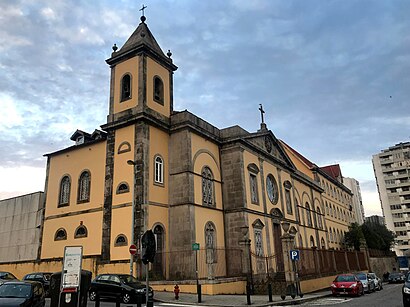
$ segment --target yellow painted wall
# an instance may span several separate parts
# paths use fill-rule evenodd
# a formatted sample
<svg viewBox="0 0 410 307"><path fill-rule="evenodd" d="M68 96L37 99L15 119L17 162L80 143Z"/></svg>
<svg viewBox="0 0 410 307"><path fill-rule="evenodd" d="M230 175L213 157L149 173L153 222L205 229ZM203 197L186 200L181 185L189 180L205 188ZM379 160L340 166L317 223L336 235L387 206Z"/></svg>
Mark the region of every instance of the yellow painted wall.
<svg viewBox="0 0 410 307"><path fill-rule="evenodd" d="M136 106L138 103L138 66L139 56L135 56L123 62L117 64L114 69L115 69L114 94L114 114ZM131 76L131 98L120 103L121 97L121 78L128 72Z"/></svg>
<svg viewBox="0 0 410 307"><path fill-rule="evenodd" d="M169 155L168 151L169 147L169 135L161 130L158 129L151 126L149 132L150 130L149 140L150 138L150 149L149 153L150 157L148 166L150 170L149 175L149 201L151 202L168 205L169 201L168 197L169 181ZM154 182L155 176L155 159L154 161L156 155L160 155L162 157L164 164L164 168L163 172L164 176L163 181L164 181L163 185Z"/></svg>
<svg viewBox="0 0 410 307"><path fill-rule="evenodd" d="M87 213L83 214L46 220L44 224L42 250L41 255L41 259L53 258L58 257L63 257L65 246L74 246L83 245L83 255L98 255L101 253L102 233L102 211ZM77 227L80 226L80 221L87 228L88 236L83 238L74 238L74 234ZM55 232L60 228L64 228L67 233L67 240L54 241Z"/></svg>
<svg viewBox="0 0 410 307"><path fill-rule="evenodd" d="M113 189L113 194L112 201L113 206L132 202L133 181L134 179L133 174L134 170L134 166L127 163L128 160L134 160L134 144L135 126L131 125L123 128L117 129L115 133L114 164ZM130 188L128 193L116 194L118 185L122 182L126 182ZM129 143L131 147L131 151L119 154L118 153L118 149L121 144L125 141Z"/></svg>
<svg viewBox="0 0 410 307"><path fill-rule="evenodd" d="M122 260L129 259L130 256L129 251L129 246L134 242L131 242L131 233L132 211L131 206L126 206L128 207L114 208L112 211L111 236L111 260ZM127 246L115 246L115 240L119 234L124 234L127 238Z"/></svg>
<svg viewBox="0 0 410 307"><path fill-rule="evenodd" d="M306 175L312 179L314 179L314 177L313 173L309 167L296 155L294 153L290 148L288 148L286 144L282 142L281 143L282 145L285 150L286 153L291 160L295 166L297 170L301 171L302 173Z"/></svg>
<svg viewBox="0 0 410 307"><path fill-rule="evenodd" d="M169 71L165 68L147 56L147 103L148 107L168 117L170 116L170 94ZM153 79L156 75L160 77L163 83L164 87L164 104L163 106L157 102L153 100Z"/></svg>
<svg viewBox="0 0 410 307"><path fill-rule="evenodd" d="M195 214L196 236L196 242L199 243L201 248L205 248L205 226L208 221L213 222L216 228L216 232L217 236L216 239L217 247L225 247L224 235L223 213L219 211L210 209L205 207L195 207Z"/></svg>
<svg viewBox="0 0 410 307"><path fill-rule="evenodd" d="M69 212L76 212L96 208L101 208L104 202L104 189L105 167L105 156L106 142L100 142L86 146L82 146L60 154L53 155L50 159L50 164L48 176L48 183L46 201L45 218L52 216ZM90 202L82 203L77 204L78 182L79 177L84 170L90 171L91 175ZM71 186L69 206L58 207L60 184L61 180L65 175L69 175L71 179Z"/></svg>

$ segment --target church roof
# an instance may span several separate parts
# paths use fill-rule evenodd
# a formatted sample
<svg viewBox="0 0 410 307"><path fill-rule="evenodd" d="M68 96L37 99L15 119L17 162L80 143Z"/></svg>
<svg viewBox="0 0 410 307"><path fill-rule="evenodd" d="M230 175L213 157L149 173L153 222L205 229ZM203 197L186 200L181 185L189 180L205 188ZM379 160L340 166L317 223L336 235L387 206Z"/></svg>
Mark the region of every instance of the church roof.
<svg viewBox="0 0 410 307"><path fill-rule="evenodd" d="M340 178L342 178L341 169L339 164L334 164L336 165L332 165L321 167L320 169L326 173L331 177L336 180L337 180Z"/></svg>
<svg viewBox="0 0 410 307"><path fill-rule="evenodd" d="M169 52L165 55L145 22L146 18L145 16L141 16L141 21L136 29L121 48L117 51L116 44L113 48L114 51L111 58L107 60L107 64L112 64L125 57L126 58L131 54L144 50L150 53L156 58L159 59L169 65L174 71L178 68L172 64L171 53Z"/></svg>

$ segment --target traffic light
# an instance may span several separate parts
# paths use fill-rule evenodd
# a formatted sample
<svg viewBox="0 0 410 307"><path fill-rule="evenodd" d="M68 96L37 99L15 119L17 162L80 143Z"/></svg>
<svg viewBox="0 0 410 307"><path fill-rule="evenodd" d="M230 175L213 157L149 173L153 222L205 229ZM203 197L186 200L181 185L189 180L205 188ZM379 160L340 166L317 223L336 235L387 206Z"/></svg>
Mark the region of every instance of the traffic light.
<svg viewBox="0 0 410 307"><path fill-rule="evenodd" d="M156 252L156 247L155 236L152 230L147 230L142 237L142 261L144 264L148 264L149 262L153 263L154 261L155 256Z"/></svg>

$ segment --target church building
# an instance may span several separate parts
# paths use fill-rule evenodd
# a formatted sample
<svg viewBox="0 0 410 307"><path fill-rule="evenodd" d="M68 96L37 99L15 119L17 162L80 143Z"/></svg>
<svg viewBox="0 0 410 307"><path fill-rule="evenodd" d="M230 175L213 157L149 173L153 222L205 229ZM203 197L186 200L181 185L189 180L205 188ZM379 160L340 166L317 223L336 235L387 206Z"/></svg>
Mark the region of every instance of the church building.
<svg viewBox="0 0 410 307"><path fill-rule="evenodd" d="M351 221L351 192L327 172L310 162L285 143L278 140L265 124L261 106L262 122L259 130L250 133L237 125L220 129L188 111L174 111L173 92L173 75L177 69L168 50L165 55L147 25L146 18L142 15L140 24L120 49L115 44L111 56L106 62L111 71L107 122L90 134L78 129L72 136L73 146L47 154L44 223L42 231L41 261L63 258L64 246L83 246L84 259L95 259L100 264L115 264L116 269L127 273L130 269L129 244L138 244L144 231L152 229L156 238L157 254L149 271L159 279L195 279L195 257L192 251L194 243L199 243L199 277L209 279L238 276L244 271L243 242L250 242L250 253L256 257L271 257L269 267L276 271L284 270L281 237L284 231L281 225L286 221L295 237L295 247L324 249L341 247L343 235ZM257 260L252 268L255 273L267 273L266 262Z"/></svg>

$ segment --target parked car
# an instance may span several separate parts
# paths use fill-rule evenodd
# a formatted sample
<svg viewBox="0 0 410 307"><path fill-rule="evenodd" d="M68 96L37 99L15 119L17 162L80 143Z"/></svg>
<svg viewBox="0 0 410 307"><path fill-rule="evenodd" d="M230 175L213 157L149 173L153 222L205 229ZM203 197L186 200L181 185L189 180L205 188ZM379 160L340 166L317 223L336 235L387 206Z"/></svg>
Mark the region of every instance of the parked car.
<svg viewBox="0 0 410 307"><path fill-rule="evenodd" d="M410 276L409 272L406 276L404 284L402 288L403 306L406 307L410 307Z"/></svg>
<svg viewBox="0 0 410 307"><path fill-rule="evenodd" d="M341 274L337 275L331 286L332 295L336 296L337 295L355 295L357 296L364 295L364 288L362 283L355 274Z"/></svg>
<svg viewBox="0 0 410 307"><path fill-rule="evenodd" d="M17 277L12 274L13 273L1 271L0 274L0 285L1 285L7 281L16 280L17 282L18 278Z"/></svg>
<svg viewBox="0 0 410 307"><path fill-rule="evenodd" d="M389 274L388 281L390 283L403 283L405 280L405 275L402 273L398 272L394 272Z"/></svg>
<svg viewBox="0 0 410 307"><path fill-rule="evenodd" d="M369 273L367 274L369 279L373 279L374 280L375 288L375 289L379 291L383 289L382 280L374 273Z"/></svg>
<svg viewBox="0 0 410 307"><path fill-rule="evenodd" d="M375 284L373 279L369 279L366 273L360 272L355 274L362 283L365 292L370 293L375 291Z"/></svg>
<svg viewBox="0 0 410 307"><path fill-rule="evenodd" d="M46 297L49 297L50 295L49 290L50 284L50 280L52 273L44 272L38 272L36 273L31 273L24 276L23 279L24 280L36 281L42 283Z"/></svg>
<svg viewBox="0 0 410 307"><path fill-rule="evenodd" d="M44 290L42 284L38 282L24 281L10 281L5 283L0 286L0 306L5 307L45 307L45 299Z"/></svg>
<svg viewBox="0 0 410 307"><path fill-rule="evenodd" d="M146 285L142 283L132 276L125 274L100 274L92 281L90 286L89 293L89 297L91 301L95 301L97 296L104 298L115 298L119 294L123 303L127 304L133 301L138 301L144 303L146 299ZM153 289L149 286L149 298L153 298L154 294Z"/></svg>

